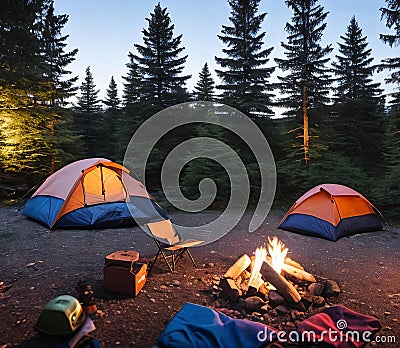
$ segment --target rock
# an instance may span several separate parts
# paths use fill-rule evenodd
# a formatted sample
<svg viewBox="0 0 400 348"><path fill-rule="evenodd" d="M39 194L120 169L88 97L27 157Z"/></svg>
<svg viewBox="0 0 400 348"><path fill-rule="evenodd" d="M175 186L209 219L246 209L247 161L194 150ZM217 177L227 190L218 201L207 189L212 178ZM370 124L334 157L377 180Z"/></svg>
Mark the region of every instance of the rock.
<svg viewBox="0 0 400 348"><path fill-rule="evenodd" d="M104 318L106 315L103 311L98 309L96 313L100 319Z"/></svg>
<svg viewBox="0 0 400 348"><path fill-rule="evenodd" d="M286 327L294 329L296 329L296 327L295 323L291 322L292 321L288 321L285 323Z"/></svg>
<svg viewBox="0 0 400 348"><path fill-rule="evenodd" d="M320 283L313 283L309 285L307 289L309 292L315 296L319 296L323 293L324 289L324 285Z"/></svg>
<svg viewBox="0 0 400 348"><path fill-rule="evenodd" d="M269 310L269 315L272 317L274 317L278 315L277 311L278 310L274 309L270 311Z"/></svg>
<svg viewBox="0 0 400 348"><path fill-rule="evenodd" d="M27 268L32 267L37 263L33 262L29 262L31 263L27 263L26 266Z"/></svg>
<svg viewBox="0 0 400 348"><path fill-rule="evenodd" d="M265 304L267 305L262 306L260 309L265 312L267 312L272 309L269 305L270 304Z"/></svg>
<svg viewBox="0 0 400 348"><path fill-rule="evenodd" d="M260 297L256 296L252 296L245 299L245 308L249 311L254 311L260 308L266 304Z"/></svg>
<svg viewBox="0 0 400 348"><path fill-rule="evenodd" d="M214 300L216 301L213 301L212 306L212 308L220 308L221 306L220 302L218 300Z"/></svg>
<svg viewBox="0 0 400 348"><path fill-rule="evenodd" d="M285 300L277 291L273 290L270 290L268 294L269 305L273 308L274 308L284 303L285 301Z"/></svg>
<svg viewBox="0 0 400 348"><path fill-rule="evenodd" d="M264 320L267 321L270 319L271 319L271 315L268 313L264 313L263 316Z"/></svg>
<svg viewBox="0 0 400 348"><path fill-rule="evenodd" d="M302 315L303 317L304 313L304 312L299 311L295 309L293 311L292 309L290 313L292 320L293 320L301 318Z"/></svg>
<svg viewBox="0 0 400 348"><path fill-rule="evenodd" d="M385 311L384 314L386 316L393 314L389 311Z"/></svg>
<svg viewBox="0 0 400 348"><path fill-rule="evenodd" d="M210 262L209 264L208 262L208 267L213 267L216 265L214 263Z"/></svg>
<svg viewBox="0 0 400 348"><path fill-rule="evenodd" d="M289 313L289 310L284 306L282 305L280 305L275 308L275 309L277 313L282 315L285 314Z"/></svg>
<svg viewBox="0 0 400 348"><path fill-rule="evenodd" d="M327 280L325 283L324 290L323 294L326 296L338 296L341 292L340 286L339 285L336 281L332 280Z"/></svg>
<svg viewBox="0 0 400 348"><path fill-rule="evenodd" d="M11 348L13 345L10 343L6 343L8 344L0 345L0 348Z"/></svg>
<svg viewBox="0 0 400 348"><path fill-rule="evenodd" d="M228 305L228 301L222 298L218 298L218 300L217 300L219 303L220 304L219 307L226 307Z"/></svg>
<svg viewBox="0 0 400 348"><path fill-rule="evenodd" d="M320 307L324 305L325 304L325 300L324 297L320 296L313 296L312 298L312 302L315 308L316 307Z"/></svg>
<svg viewBox="0 0 400 348"><path fill-rule="evenodd" d="M153 303L155 303L157 301L153 298L148 299Z"/></svg>
<svg viewBox="0 0 400 348"><path fill-rule="evenodd" d="M12 286L13 285L5 285L3 284L5 283L1 282L2 284L0 286L0 293L4 293L8 291Z"/></svg>
<svg viewBox="0 0 400 348"><path fill-rule="evenodd" d="M173 285L177 287L180 286L181 282L177 280L173 280L172 282L172 286Z"/></svg>

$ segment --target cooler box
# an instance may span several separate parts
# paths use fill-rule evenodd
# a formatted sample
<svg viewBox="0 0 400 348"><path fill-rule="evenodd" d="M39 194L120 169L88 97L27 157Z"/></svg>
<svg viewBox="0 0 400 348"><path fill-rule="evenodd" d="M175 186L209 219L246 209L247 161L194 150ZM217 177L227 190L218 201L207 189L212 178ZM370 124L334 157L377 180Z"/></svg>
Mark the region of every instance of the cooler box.
<svg viewBox="0 0 400 348"><path fill-rule="evenodd" d="M139 260L139 254L137 251L127 250L129 251L126 250L122 251L117 251L106 256L105 259L105 266L111 265L115 265L123 267L130 267L132 262L135 262Z"/></svg>
<svg viewBox="0 0 400 348"><path fill-rule="evenodd" d="M105 257L104 276L104 288L109 291L123 294L131 296L137 296L146 281L147 275L147 264L136 262L139 258L139 253L134 251L118 251Z"/></svg>

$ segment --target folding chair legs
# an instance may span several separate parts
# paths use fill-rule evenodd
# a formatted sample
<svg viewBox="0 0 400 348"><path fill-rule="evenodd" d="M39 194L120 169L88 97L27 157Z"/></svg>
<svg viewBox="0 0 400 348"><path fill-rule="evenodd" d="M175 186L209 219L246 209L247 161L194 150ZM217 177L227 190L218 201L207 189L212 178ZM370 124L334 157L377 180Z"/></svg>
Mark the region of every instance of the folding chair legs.
<svg viewBox="0 0 400 348"><path fill-rule="evenodd" d="M159 255L161 254L163 258L171 273L175 272L174 271L174 264L173 264L172 268L167 259L167 257L164 252L160 249L159 249L155 257L153 263L152 261L150 268L149 266L148 276L150 276L150 274L157 260Z"/></svg>
<svg viewBox="0 0 400 348"><path fill-rule="evenodd" d="M149 268L148 267L148 272L147 276L150 276L151 270L152 272L153 267L155 264L159 255L160 251L161 250L159 250L156 255L153 262L151 262L151 264Z"/></svg>
<svg viewBox="0 0 400 348"><path fill-rule="evenodd" d="M160 246L159 249L154 259L154 260L149 268L148 275L149 276L160 254L164 260L167 265L170 272L173 273L175 272L175 267L178 261L183 255L186 251L195 268L198 268L193 257L187 247L181 250L177 253L173 253L170 255L172 259L172 265L168 262L166 253L162 249Z"/></svg>
<svg viewBox="0 0 400 348"><path fill-rule="evenodd" d="M185 248L185 251L186 249L188 256L189 254L189 257L191 260L195 268L198 268L193 257L192 256L189 250L190 249Z"/></svg>

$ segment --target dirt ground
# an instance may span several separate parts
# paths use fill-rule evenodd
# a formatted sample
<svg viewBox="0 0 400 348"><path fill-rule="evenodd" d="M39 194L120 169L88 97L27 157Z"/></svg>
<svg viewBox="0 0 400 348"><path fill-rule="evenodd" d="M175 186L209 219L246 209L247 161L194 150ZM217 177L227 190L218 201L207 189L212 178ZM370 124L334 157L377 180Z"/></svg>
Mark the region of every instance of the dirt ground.
<svg viewBox="0 0 400 348"><path fill-rule="evenodd" d="M336 242L290 233L276 229L283 213L272 211L260 229L252 233L246 232L251 214L246 214L235 229L214 243L192 249L192 253L200 268L194 269L187 257L180 261L177 273L172 274L162 267L155 267L138 297L130 298L109 293L102 288L104 257L117 250L136 250L140 252L142 261L148 262L156 251L155 243L137 227L102 230L58 230L51 232L44 227L19 215L15 208L3 206L0 210L0 278L0 326L0 347L13 347L27 341L35 334L33 327L43 306L51 299L62 294L76 295L75 288L78 280L85 280L93 286L101 316L96 317L93 336L101 341L102 347L153 347L156 343L156 339L174 315L187 301L211 307L214 301L211 291L212 286L243 252L251 255L257 246L264 244L269 236L277 235L288 247L291 257L302 264L308 272L339 281L343 291L339 296L338 301L349 308L364 314L376 316L383 325L379 335L395 336L397 344L378 344L379 347L400 347L400 229L370 233L344 238ZM175 222L184 225L198 225L219 215L213 212L197 214L172 213Z"/></svg>

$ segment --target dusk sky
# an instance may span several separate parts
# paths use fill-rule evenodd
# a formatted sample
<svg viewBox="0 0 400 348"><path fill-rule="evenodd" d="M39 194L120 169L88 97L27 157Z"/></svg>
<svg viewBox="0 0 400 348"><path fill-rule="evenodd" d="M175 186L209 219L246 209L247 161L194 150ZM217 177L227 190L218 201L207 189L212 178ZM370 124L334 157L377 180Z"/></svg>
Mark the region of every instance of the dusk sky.
<svg viewBox="0 0 400 348"><path fill-rule="evenodd" d="M157 1L118 0L114 2L99 0L72 1L68 0L55 0L56 14L69 14L69 20L62 33L70 35L67 49L79 48L75 62L69 66L75 76L80 75L79 87L84 77L86 67L90 65L96 86L99 90L102 99L113 75L121 95L122 88L122 77L127 74L128 51L134 52L134 43L142 43L142 29L148 27L146 19L153 11ZM183 34L182 43L188 56L184 73L193 75L186 86L191 90L198 80L198 75L204 63L208 63L214 79L218 82L214 69L219 67L215 64L215 56L222 57L224 45L216 36L221 33L222 24L229 25L230 8L227 1L223 0L184 1L180 0L165 0L160 2L162 7L167 7L173 24L175 25L174 36ZM367 36L375 63L379 63L382 58L396 56L395 48L391 48L379 41L379 34L388 32L384 22L380 20L379 8L386 5L383 0L321 0L320 3L329 14L327 18L328 25L323 38L322 44L332 44L334 50L333 55L338 54L338 41L342 42L339 35L344 35L353 14L363 31L363 36ZM280 43L285 42L287 34L284 30L285 23L289 21L292 14L285 4L284 0L265 0L260 2L260 12L268 12L261 29L266 32L264 48L273 47L268 66L275 66L274 57L285 58ZM388 73L384 71L375 77L381 83ZM276 81L276 75L283 73L277 69L271 81ZM386 86L386 92L392 92L392 86Z"/></svg>

